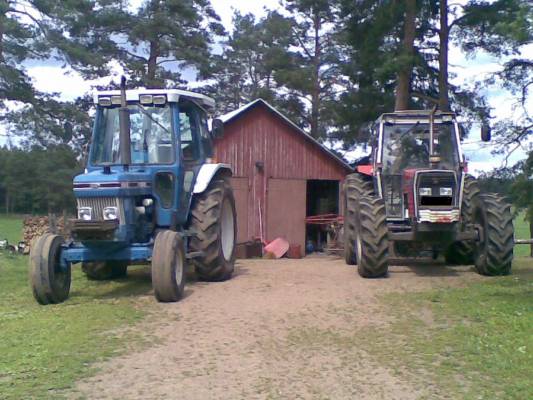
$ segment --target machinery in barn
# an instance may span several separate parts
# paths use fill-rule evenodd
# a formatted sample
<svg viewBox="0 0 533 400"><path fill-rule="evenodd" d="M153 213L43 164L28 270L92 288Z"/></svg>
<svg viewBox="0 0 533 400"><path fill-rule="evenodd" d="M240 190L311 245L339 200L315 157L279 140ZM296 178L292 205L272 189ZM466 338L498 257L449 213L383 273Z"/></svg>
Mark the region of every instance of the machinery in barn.
<svg viewBox="0 0 533 400"><path fill-rule="evenodd" d="M467 164L461 149L462 128L453 113L433 111L404 111L384 114L374 123L372 153L368 164L357 166L357 172L348 176L345 183L344 250L345 259L348 264L357 264L359 274L366 278L382 277L387 275L391 254L408 257L430 251L435 259L441 253L448 264L474 264L479 273L485 275L504 275L510 273L513 256L514 232L510 207L499 195L481 193L474 178L467 173ZM490 140L490 130L484 126L481 133L484 141Z"/></svg>
<svg viewBox="0 0 533 400"><path fill-rule="evenodd" d="M229 165L212 163L212 138L222 135L223 126L220 120L214 120L212 130L208 130L207 111L214 107L214 101L203 95L187 91L150 89L126 90L124 77L119 91L104 91L95 94L96 114L86 172L74 178L74 192L77 202L77 219L71 221L71 239L67 240L60 235L44 234L33 243L30 256L30 281L34 297L41 304L61 303L68 298L71 282L71 265L78 263L89 278L99 280L125 276L129 264L150 263L155 297L162 302L178 301L183 296L186 263L192 262L199 277L208 281L228 280L234 271L236 231L236 214L233 193L229 181L231 170Z"/></svg>

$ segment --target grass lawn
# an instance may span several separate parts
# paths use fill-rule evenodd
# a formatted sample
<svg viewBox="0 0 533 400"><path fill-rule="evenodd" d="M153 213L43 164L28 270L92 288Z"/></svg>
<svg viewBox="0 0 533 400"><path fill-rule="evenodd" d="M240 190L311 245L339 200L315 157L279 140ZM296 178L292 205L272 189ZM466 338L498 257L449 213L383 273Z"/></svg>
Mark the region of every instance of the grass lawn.
<svg viewBox="0 0 533 400"><path fill-rule="evenodd" d="M454 398L473 399L533 399L533 264L531 260L522 258L515 261L513 276L488 278L481 283L458 289L446 289L414 294L387 296L384 301L388 309L395 309L396 319L386 333L375 336L369 347L384 361L396 367L407 366L410 371L422 371Z"/></svg>
<svg viewBox="0 0 533 400"><path fill-rule="evenodd" d="M22 236L22 217L14 216L8 216L0 214L0 240L8 239L9 243L15 245L21 240Z"/></svg>
<svg viewBox="0 0 533 400"><path fill-rule="evenodd" d="M147 298L140 296L149 292L151 287L150 278L141 270L134 271L127 279L108 282L92 282L87 280L76 266L73 270L71 296L63 305L41 306L34 301L27 279L28 265L28 256L10 256L0 252L0 399L42 398L58 398L78 379L94 372L93 363L125 351L129 346L142 343L142 338L132 332L129 328L144 317L153 301L151 296ZM16 226L21 226L14 218L0 220L0 228L11 227L10 240L17 240Z"/></svg>

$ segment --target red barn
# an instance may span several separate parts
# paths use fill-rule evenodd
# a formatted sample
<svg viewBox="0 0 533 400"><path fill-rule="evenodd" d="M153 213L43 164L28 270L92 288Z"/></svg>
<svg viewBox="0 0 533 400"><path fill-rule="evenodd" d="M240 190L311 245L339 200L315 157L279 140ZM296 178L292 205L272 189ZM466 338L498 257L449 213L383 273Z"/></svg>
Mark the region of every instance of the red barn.
<svg viewBox="0 0 533 400"><path fill-rule="evenodd" d="M236 202L238 230L238 244L259 238L269 241L279 237L285 237L291 244L298 245L305 249L306 235L315 240L315 233L306 228L305 220L306 216L341 212L340 192L344 178L351 171L351 167L344 161L319 143L264 100L258 99L222 117L225 127L224 136L215 143L215 155L217 162L229 163L233 169L232 183Z"/></svg>

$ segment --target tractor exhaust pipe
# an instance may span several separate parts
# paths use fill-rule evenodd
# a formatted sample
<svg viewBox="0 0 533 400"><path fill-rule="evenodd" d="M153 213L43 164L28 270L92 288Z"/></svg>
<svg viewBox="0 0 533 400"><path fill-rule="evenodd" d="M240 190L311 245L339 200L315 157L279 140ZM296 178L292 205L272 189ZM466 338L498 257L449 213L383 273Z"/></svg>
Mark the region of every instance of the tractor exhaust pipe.
<svg viewBox="0 0 533 400"><path fill-rule="evenodd" d="M440 163L440 156L437 154L435 154L435 141L434 120L434 116L438 106L434 106L429 115L430 130L429 135L430 133L429 154L429 160L432 167L434 167Z"/></svg>
<svg viewBox="0 0 533 400"><path fill-rule="evenodd" d="M125 171L129 171L129 166L131 163L131 148L130 125L130 114L129 110L127 106L126 91L126 78L122 75L120 87L121 95L121 106L119 109L120 142L120 157Z"/></svg>

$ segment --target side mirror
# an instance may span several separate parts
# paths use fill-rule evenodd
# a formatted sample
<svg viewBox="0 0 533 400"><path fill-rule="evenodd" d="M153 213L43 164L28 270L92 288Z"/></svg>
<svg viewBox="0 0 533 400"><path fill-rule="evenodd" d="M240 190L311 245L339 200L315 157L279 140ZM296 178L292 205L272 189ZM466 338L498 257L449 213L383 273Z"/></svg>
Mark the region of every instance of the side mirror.
<svg viewBox="0 0 533 400"><path fill-rule="evenodd" d="M214 139L217 139L222 137L224 132L224 124L222 120L217 118L212 120L212 127L211 134Z"/></svg>
<svg viewBox="0 0 533 400"><path fill-rule="evenodd" d="M481 127L481 137L482 141L487 142L489 142L491 139L491 129L489 125L484 123L483 124Z"/></svg>

